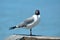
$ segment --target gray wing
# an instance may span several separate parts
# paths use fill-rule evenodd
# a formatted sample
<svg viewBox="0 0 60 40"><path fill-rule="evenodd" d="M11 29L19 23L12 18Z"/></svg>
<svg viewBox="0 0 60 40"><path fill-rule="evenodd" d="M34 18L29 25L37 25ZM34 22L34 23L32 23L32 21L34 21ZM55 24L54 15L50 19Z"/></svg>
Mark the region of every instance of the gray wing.
<svg viewBox="0 0 60 40"><path fill-rule="evenodd" d="M34 18L32 17L28 18L25 20L25 21L18 25L20 27L26 27L26 26L34 21Z"/></svg>
<svg viewBox="0 0 60 40"><path fill-rule="evenodd" d="M24 21L24 23L29 24L33 22L34 20L34 18L32 17L28 18Z"/></svg>

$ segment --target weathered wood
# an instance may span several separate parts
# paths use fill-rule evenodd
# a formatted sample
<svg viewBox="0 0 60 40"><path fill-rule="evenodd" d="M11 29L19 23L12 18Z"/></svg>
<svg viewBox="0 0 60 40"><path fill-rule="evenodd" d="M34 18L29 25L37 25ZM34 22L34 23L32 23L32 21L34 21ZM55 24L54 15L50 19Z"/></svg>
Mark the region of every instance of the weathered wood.
<svg viewBox="0 0 60 40"><path fill-rule="evenodd" d="M56 37L44 36L31 36L19 35L13 35L5 39L8 40L60 40L60 37Z"/></svg>

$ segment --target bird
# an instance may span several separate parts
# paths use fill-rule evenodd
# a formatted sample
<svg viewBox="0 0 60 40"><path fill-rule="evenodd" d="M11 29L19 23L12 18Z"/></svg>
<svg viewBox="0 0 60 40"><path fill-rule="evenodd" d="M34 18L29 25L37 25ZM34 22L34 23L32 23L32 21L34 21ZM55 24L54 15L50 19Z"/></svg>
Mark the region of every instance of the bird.
<svg viewBox="0 0 60 40"><path fill-rule="evenodd" d="M17 25L9 28L9 30L11 30L17 28L25 28L30 29L30 36L32 36L32 28L36 26L38 23L39 25L40 19L40 11L39 10L35 10L35 13L30 17L24 20L24 21Z"/></svg>

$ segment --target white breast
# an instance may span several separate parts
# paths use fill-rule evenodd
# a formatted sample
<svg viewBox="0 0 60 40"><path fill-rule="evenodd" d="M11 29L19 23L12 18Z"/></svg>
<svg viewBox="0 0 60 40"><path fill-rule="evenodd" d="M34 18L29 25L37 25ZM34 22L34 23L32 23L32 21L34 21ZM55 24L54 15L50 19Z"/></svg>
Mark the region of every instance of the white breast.
<svg viewBox="0 0 60 40"><path fill-rule="evenodd" d="M39 23L39 21L40 15L36 16L38 15L33 15L34 21L35 22L31 22L33 23L27 25L27 29L28 27L29 29L33 27Z"/></svg>

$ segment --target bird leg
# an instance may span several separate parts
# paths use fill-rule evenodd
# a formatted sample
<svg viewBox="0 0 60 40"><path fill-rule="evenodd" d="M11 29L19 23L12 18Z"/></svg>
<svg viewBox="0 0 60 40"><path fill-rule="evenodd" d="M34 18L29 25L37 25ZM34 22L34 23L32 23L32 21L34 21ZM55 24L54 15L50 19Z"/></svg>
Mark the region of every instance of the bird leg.
<svg viewBox="0 0 60 40"><path fill-rule="evenodd" d="M32 36L32 27L30 30L30 36Z"/></svg>

